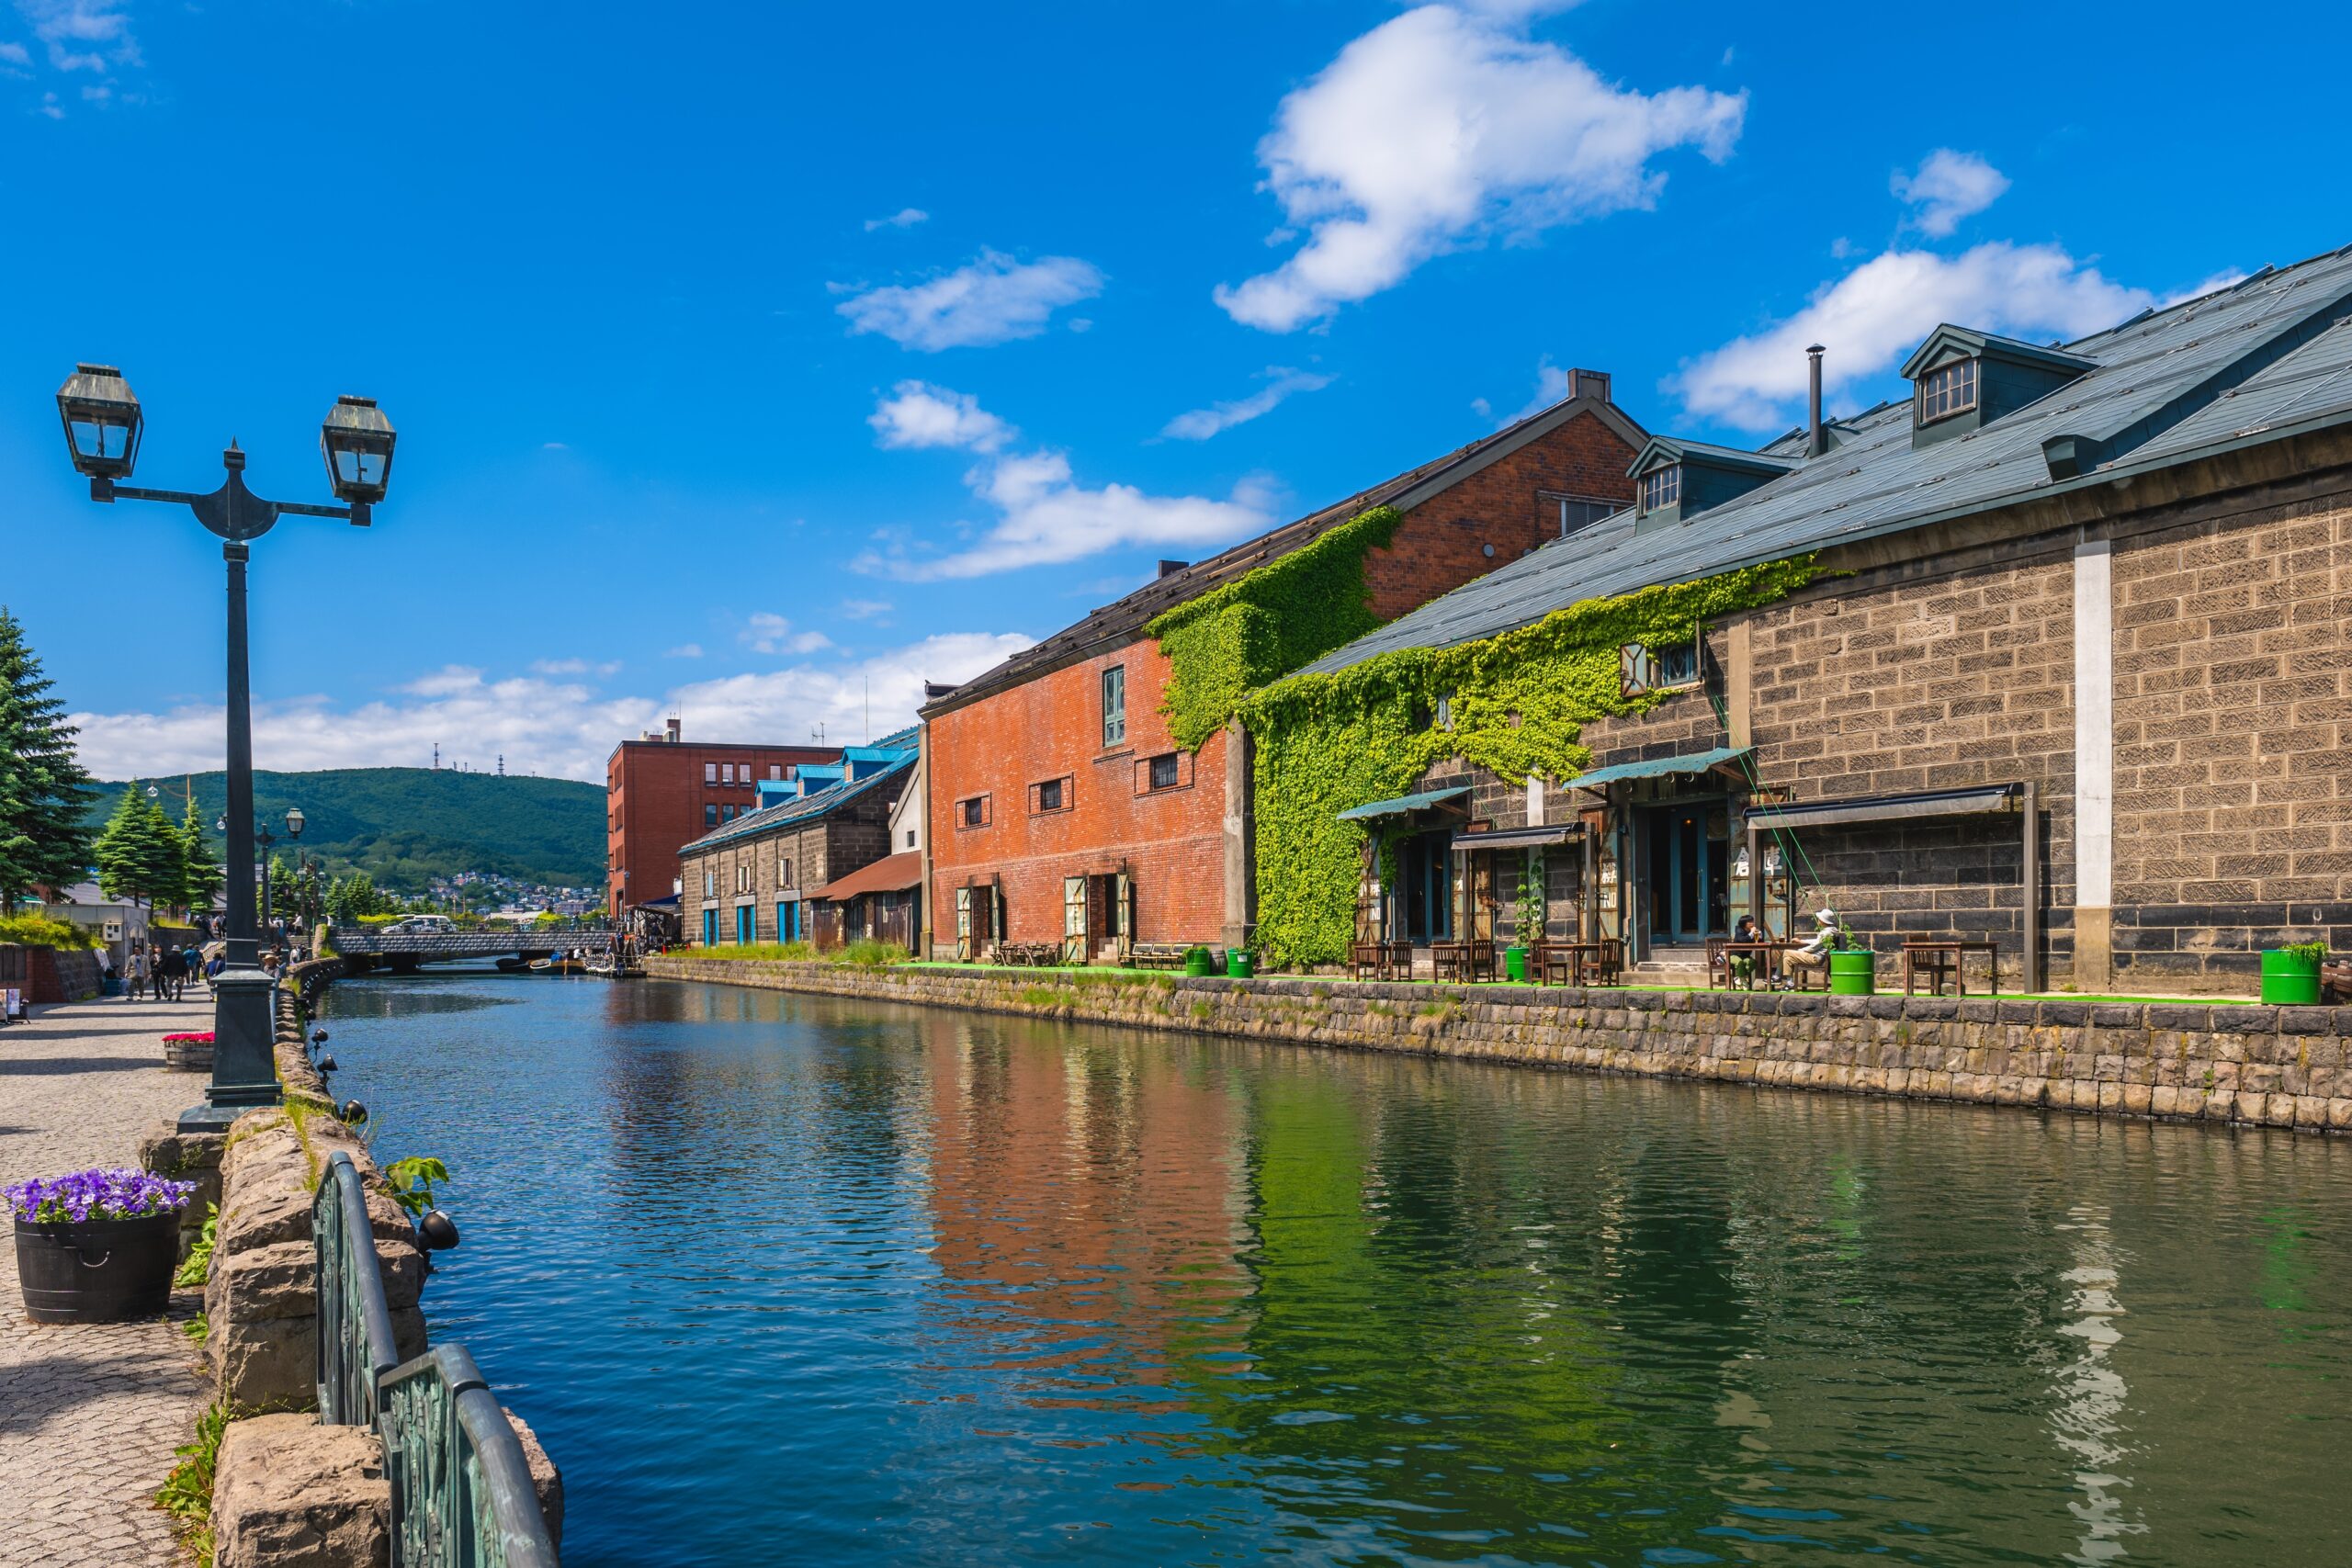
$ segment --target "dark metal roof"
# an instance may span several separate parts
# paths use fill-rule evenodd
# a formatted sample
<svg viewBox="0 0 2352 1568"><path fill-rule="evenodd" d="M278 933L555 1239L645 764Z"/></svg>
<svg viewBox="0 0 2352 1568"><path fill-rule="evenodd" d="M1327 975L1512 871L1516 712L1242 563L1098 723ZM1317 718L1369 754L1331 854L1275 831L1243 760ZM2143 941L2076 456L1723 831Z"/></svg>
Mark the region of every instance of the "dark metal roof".
<svg viewBox="0 0 2352 1568"><path fill-rule="evenodd" d="M2095 367L2033 403L1965 435L1915 448L1907 399L1839 423L1840 443L1820 457L1802 457L1784 436L1763 450L1803 458L1796 469L1683 523L1634 534L1630 514L1549 544L1306 666L1309 671L1336 671L1397 648L1445 648L1497 636L1573 604L1883 536L2111 480L2120 474L2189 461L2229 446L2352 418L2352 246L2138 318L2066 346ZM2053 480L2041 445L2058 436L2086 437L2116 447L2077 479Z"/></svg>
<svg viewBox="0 0 2352 1568"><path fill-rule="evenodd" d="M1640 446L1647 436L1623 412L1601 397L1584 395L1565 400L1487 435L1236 547L1159 578L933 700L921 711L925 717L946 712L1024 682L1104 648L1131 640L1155 617L1307 545L1373 507L1388 504L1407 510L1584 412L1593 412L1633 446Z"/></svg>
<svg viewBox="0 0 2352 1568"><path fill-rule="evenodd" d="M888 781L899 778L913 766L917 755L910 752L864 778L832 784L811 795L753 811L689 842L679 851L682 856L695 851L714 848L740 839L821 818Z"/></svg>

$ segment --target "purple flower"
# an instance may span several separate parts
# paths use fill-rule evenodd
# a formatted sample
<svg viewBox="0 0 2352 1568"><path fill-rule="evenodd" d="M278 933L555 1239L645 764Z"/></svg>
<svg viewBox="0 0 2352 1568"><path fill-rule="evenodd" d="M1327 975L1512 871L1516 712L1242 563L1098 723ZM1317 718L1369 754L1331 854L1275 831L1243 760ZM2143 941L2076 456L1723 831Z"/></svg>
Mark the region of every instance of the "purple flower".
<svg viewBox="0 0 2352 1568"><path fill-rule="evenodd" d="M1 1190L16 1220L39 1224L132 1218L178 1211L187 1203L196 1190L194 1182L174 1180L128 1167L84 1170L51 1179L33 1179Z"/></svg>

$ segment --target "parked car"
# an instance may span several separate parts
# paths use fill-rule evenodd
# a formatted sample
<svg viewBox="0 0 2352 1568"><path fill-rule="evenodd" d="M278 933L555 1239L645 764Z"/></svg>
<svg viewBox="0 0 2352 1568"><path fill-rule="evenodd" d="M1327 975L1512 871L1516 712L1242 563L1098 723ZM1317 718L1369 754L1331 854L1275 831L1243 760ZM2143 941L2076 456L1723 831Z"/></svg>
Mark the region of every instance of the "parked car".
<svg viewBox="0 0 2352 1568"><path fill-rule="evenodd" d="M454 920L448 917L440 915L419 915L406 918L391 924L386 929L389 932L413 934L447 934L456 932L458 928Z"/></svg>

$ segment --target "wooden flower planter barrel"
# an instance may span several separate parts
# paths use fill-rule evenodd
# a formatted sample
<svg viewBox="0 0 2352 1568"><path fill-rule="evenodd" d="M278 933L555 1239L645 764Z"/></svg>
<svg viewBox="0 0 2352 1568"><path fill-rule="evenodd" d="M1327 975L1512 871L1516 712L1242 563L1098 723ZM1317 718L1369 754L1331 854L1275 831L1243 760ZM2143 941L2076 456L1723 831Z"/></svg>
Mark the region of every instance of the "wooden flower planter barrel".
<svg viewBox="0 0 2352 1568"><path fill-rule="evenodd" d="M117 1323L160 1315L167 1304L177 1256L179 1213L175 1210L133 1218L43 1223L15 1221L15 1238L20 1286L28 1319L41 1324Z"/></svg>

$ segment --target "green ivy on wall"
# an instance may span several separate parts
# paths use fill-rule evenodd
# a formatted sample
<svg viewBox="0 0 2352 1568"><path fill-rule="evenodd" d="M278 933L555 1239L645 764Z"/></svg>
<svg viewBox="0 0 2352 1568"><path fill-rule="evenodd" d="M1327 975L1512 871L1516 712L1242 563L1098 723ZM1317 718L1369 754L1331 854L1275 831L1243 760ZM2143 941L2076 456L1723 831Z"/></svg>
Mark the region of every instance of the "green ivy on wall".
<svg viewBox="0 0 2352 1568"><path fill-rule="evenodd" d="M1381 623L1369 607L1363 570L1366 552L1390 544L1403 513L1384 505L1369 509L1307 545L1156 618L1146 628L1171 662L1164 705L1176 744L1195 752L1237 713L1246 694L1376 628Z"/></svg>
<svg viewBox="0 0 2352 1568"><path fill-rule="evenodd" d="M1452 649L1397 649L1336 673L1293 675L1242 697L1238 709L1255 743L1255 811L1260 947L1272 962L1291 965L1344 961L1352 935L1364 827L1337 818L1340 810L1405 794L1431 765L1455 756L1517 784L1535 773L1556 781L1572 778L1591 764L1582 728L1599 717L1645 713L1672 694L1622 694L1618 649L1626 643L1663 646L1692 638L1701 624L1775 602L1814 580L1817 569L1810 554L1701 580L1573 604L1525 627ZM1442 697L1451 712L1448 728L1432 721Z"/></svg>

